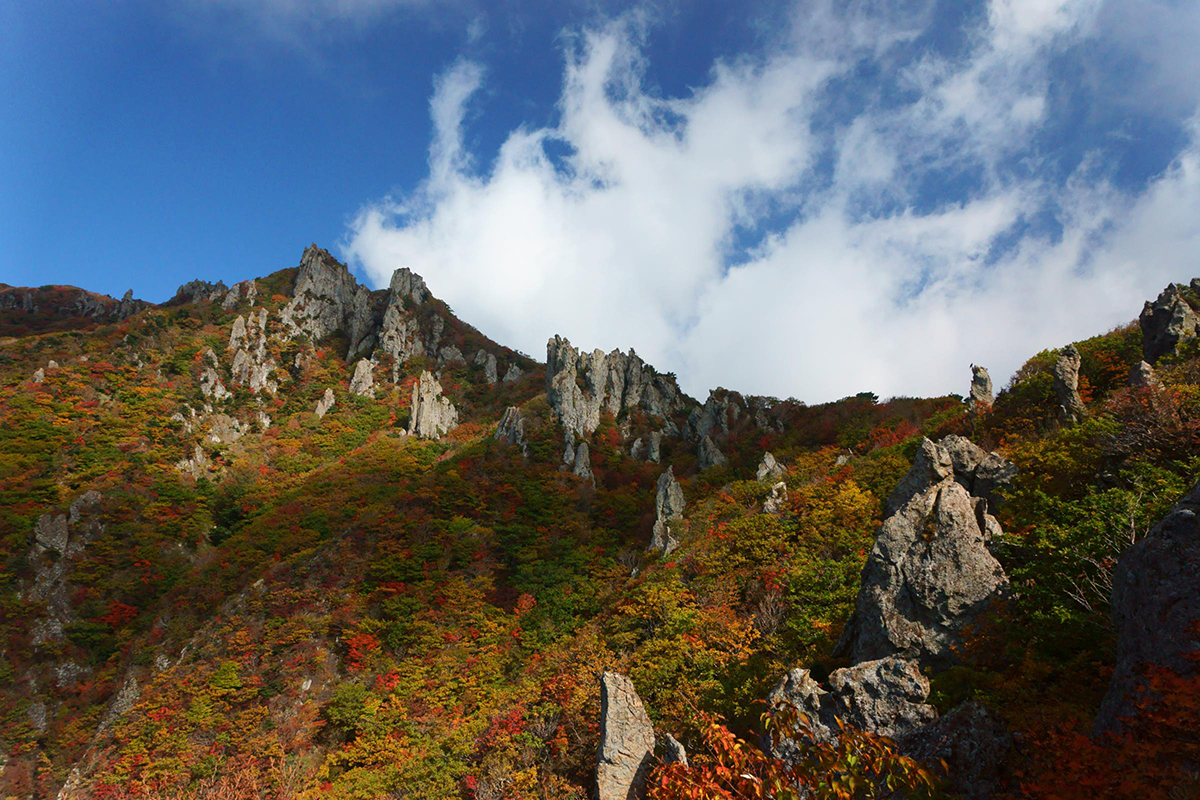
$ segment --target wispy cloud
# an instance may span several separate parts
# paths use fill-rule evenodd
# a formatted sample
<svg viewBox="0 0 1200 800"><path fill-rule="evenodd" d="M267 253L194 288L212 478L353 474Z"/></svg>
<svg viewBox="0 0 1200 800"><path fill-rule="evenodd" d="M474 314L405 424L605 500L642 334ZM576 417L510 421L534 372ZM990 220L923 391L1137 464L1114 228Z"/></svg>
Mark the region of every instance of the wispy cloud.
<svg viewBox="0 0 1200 800"><path fill-rule="evenodd" d="M464 316L498 339L539 355L549 335L562 332L584 347L633 347L662 369L675 370L693 394L720 385L813 401L869 389L885 394L963 391L972 361L1008 374L1032 353L1134 318L1142 298L1193 270L1200 229L1200 181L1196 129L1167 172L1132 190L1114 180L1107 153L1097 144L1067 155L1047 148L1042 134L1063 122L1056 98L1060 61L1107 36L1106 9L1092 0L993 0L953 57L913 44L932 21L926 5L899 16L842 12L829 3L798 6L795 31L769 50L715 63L707 83L686 96L664 98L645 89L644 26L628 16L575 38L567 50L559 119L553 127L514 129L493 162L480 169L463 149L462 120L483 79L482 66L461 60L437 81L431 107L435 124L428 180L417 192L364 207L348 235L345 252L381 285L396 266L412 266ZM882 76L873 82L860 79L866 65Z"/></svg>

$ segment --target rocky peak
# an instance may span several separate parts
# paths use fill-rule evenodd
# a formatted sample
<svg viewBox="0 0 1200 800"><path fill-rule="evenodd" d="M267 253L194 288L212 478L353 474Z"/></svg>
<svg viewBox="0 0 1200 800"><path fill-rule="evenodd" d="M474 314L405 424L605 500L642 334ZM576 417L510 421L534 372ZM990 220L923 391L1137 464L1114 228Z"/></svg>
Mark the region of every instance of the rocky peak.
<svg viewBox="0 0 1200 800"><path fill-rule="evenodd" d="M318 418L323 418L332 408L335 404L335 397L332 389L326 388L324 394L318 401L315 408L315 412Z"/></svg>
<svg viewBox="0 0 1200 800"><path fill-rule="evenodd" d="M1054 367L1054 388L1059 405L1058 414L1061 420L1067 423L1077 423L1086 416L1086 409L1078 390L1079 375L1082 359L1081 355L1073 343L1064 348Z"/></svg>
<svg viewBox="0 0 1200 800"><path fill-rule="evenodd" d="M212 282L195 279L178 287L172 302L183 302L192 303L222 299L229 290L223 281Z"/></svg>
<svg viewBox="0 0 1200 800"><path fill-rule="evenodd" d="M1189 303L1181 287L1175 284L1169 284L1154 302L1146 302L1139 318L1142 335L1144 360L1153 366L1164 355L1173 354L1180 344L1193 339L1200 333L1200 318ZM1197 281L1193 279L1193 286L1197 285Z"/></svg>
<svg viewBox="0 0 1200 800"><path fill-rule="evenodd" d="M770 452L765 451L756 472L756 480L761 481L777 481L783 477L785 473L784 469Z"/></svg>
<svg viewBox="0 0 1200 800"><path fill-rule="evenodd" d="M884 510L885 516L890 516L905 506L911 499L948 479L953 478L953 462L951 454L947 448L939 446L927 438L923 438L909 470L887 499Z"/></svg>
<svg viewBox="0 0 1200 800"><path fill-rule="evenodd" d="M431 295L423 278L405 267L394 270L389 286L389 293L393 301L401 302L405 299L410 299L414 304L419 305L429 299Z"/></svg>
<svg viewBox="0 0 1200 800"><path fill-rule="evenodd" d="M773 412L776 402L773 397L747 396L720 387L711 391L703 406L691 409L687 421L687 434L690 439L699 440L706 436L729 433L741 420L748 419L757 429L765 431L782 430L782 425Z"/></svg>
<svg viewBox="0 0 1200 800"><path fill-rule="evenodd" d="M343 332L349 341L348 359L373 345L373 305L370 291L357 283L346 266L335 259L326 251L312 244L303 253L291 300L281 311L281 318L287 331L292 335L306 333L315 343L338 331Z"/></svg>
<svg viewBox="0 0 1200 800"><path fill-rule="evenodd" d="M253 393L264 390L273 395L278 389L277 382L272 378L276 365L267 350L267 310L261 307L256 314L252 312L245 317L239 316L233 323L229 344L230 349L235 350L231 370L231 377L234 385L247 385Z"/></svg>
<svg viewBox="0 0 1200 800"><path fill-rule="evenodd" d="M674 476L672 467L668 466L658 479L656 491L656 516L650 548L661 551L664 556L678 548L679 542L672 534L670 522L682 519L686 503L682 488Z"/></svg>
<svg viewBox="0 0 1200 800"><path fill-rule="evenodd" d="M972 379L966 403L969 414L977 414L992 407L994 400L992 382L988 370L984 367L971 364Z"/></svg>
<svg viewBox="0 0 1200 800"><path fill-rule="evenodd" d="M0 310L18 310L32 313L38 311L38 306L33 289L27 288L12 287L6 284L0 284Z"/></svg>
<svg viewBox="0 0 1200 800"><path fill-rule="evenodd" d="M351 393L361 396L374 396L373 364L370 359L359 359L356 365L349 386Z"/></svg>
<svg viewBox="0 0 1200 800"><path fill-rule="evenodd" d="M457 410L447 397L442 396L442 389L440 384L429 371L423 371L413 389L408 433L422 438L437 439L455 429L458 423L458 415Z"/></svg>
<svg viewBox="0 0 1200 800"><path fill-rule="evenodd" d="M70 327L71 318L82 320L122 320L148 307L148 303L133 298L131 289L119 300L110 296L70 286L53 286L38 288L13 287L0 282L0 311L7 310L31 313L52 313L56 318L56 325Z"/></svg>
<svg viewBox="0 0 1200 800"><path fill-rule="evenodd" d="M399 368L411 358L421 356L439 359L442 349L440 345L444 324L442 317L436 314L426 319L427 324L423 326L417 314L417 308L428 302L432 297L423 279L406 267L394 271L390 284L378 336L379 347L392 358L393 383L399 379ZM441 358L445 362L451 358Z"/></svg>
<svg viewBox="0 0 1200 800"><path fill-rule="evenodd" d="M597 428L603 411L619 417L623 411L639 409L656 418L665 419L685 407L687 401L672 377L658 373L646 364L632 351L627 355L618 350L606 354L599 350L588 353L577 350L564 338L556 336L547 344L547 398L552 409L568 431L578 436L586 436Z"/></svg>
<svg viewBox="0 0 1200 800"><path fill-rule="evenodd" d="M251 306L257 298L257 286L255 281L252 279L234 284L225 295L221 303L223 309L230 310L237 306L244 298Z"/></svg>
<svg viewBox="0 0 1200 800"><path fill-rule="evenodd" d="M654 730L643 704L630 679L618 673L606 671L601 675L601 724L597 771L597 800L631 800L642 796L647 774L651 766L655 744Z"/></svg>

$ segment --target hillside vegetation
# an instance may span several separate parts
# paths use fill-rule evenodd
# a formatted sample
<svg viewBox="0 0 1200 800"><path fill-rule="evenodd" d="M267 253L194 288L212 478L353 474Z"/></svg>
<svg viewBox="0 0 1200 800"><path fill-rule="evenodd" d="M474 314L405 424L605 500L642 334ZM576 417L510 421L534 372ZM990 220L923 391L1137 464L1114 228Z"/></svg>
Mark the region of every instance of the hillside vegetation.
<svg viewBox="0 0 1200 800"><path fill-rule="evenodd" d="M1093 725L1119 658L1111 595L1120 556L1171 510L1200 477L1200 347L1190 334L1154 359L1152 380L1129 380L1147 353L1137 322L1077 343L1079 414L1066 409L1055 382L1064 351L1036 353L988 405L952 397L878 399L869 392L818 406L717 390L701 405L632 354L600 363L566 345L544 364L490 341L429 294L416 275L374 294L341 282L344 268L313 247L300 265L232 288L194 286L166 305L99 302L75 309L65 287L46 287L0 306L0 798L593 798L598 748L605 733L599 676L606 670L629 678L655 730L682 743L690 763L647 763L643 791L656 798L782 797L806 780L819 797L876 797L889 778L914 796L1176 798L1200 794L1200 687L1191 671L1151 667L1136 718L1093 738ZM1016 467L984 507L1002 529L986 545L1007 578L942 663L915 662L938 716L977 703L1007 736L990 775L972 782L879 729L804 744L817 717L775 714L786 736L763 735L764 702L788 672L803 666L818 683L861 662L842 643L889 500L924 445L960 435ZM681 515L662 514L660 479L669 464L687 503ZM597 393L607 398L592 422L563 422ZM676 546L649 549L660 521ZM434 435L422 435L415 417L435 412ZM595 375L624 376L622 387L591 385ZM511 407L521 430L498 425ZM779 465L760 479L765 452ZM782 753L789 736L802 755Z"/></svg>

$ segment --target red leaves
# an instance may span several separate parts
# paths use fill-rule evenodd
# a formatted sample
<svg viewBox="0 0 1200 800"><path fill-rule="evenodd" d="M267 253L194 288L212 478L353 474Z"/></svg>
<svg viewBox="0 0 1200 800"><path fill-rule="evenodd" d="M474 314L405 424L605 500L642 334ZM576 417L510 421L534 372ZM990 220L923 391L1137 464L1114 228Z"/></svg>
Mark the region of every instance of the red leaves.
<svg viewBox="0 0 1200 800"><path fill-rule="evenodd" d="M138 616L138 611L136 607L117 601L111 601L105 614L99 620L109 625L114 629L119 629Z"/></svg>
<svg viewBox="0 0 1200 800"><path fill-rule="evenodd" d="M361 669L364 661L372 652L378 650L380 643L374 635L366 633L357 633L346 640L347 650L346 663L349 670Z"/></svg>

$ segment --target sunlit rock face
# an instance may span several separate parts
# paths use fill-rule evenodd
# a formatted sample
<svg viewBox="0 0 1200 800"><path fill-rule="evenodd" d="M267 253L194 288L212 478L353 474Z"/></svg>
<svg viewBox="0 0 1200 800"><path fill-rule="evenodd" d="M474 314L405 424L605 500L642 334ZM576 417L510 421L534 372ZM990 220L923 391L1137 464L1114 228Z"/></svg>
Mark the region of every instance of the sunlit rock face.
<svg viewBox="0 0 1200 800"><path fill-rule="evenodd" d="M566 339L556 336L547 345L547 398L551 407L567 430L578 436L586 436L598 427L603 411L619 418L623 411L638 409L655 418L665 419L686 406L687 401L672 376L662 375L646 364L632 351L626 355L617 349L607 354L599 350L588 353L577 350Z"/></svg>
<svg viewBox="0 0 1200 800"><path fill-rule="evenodd" d="M1001 531L998 522L988 513L986 499L973 496L955 477L953 449L925 439L908 474L889 498L885 510L888 515L881 526L865 567L854 614L837 649L856 663L896 655L941 669L951 664L963 630L979 618L1005 590L1009 580L987 547L990 538Z"/></svg>

